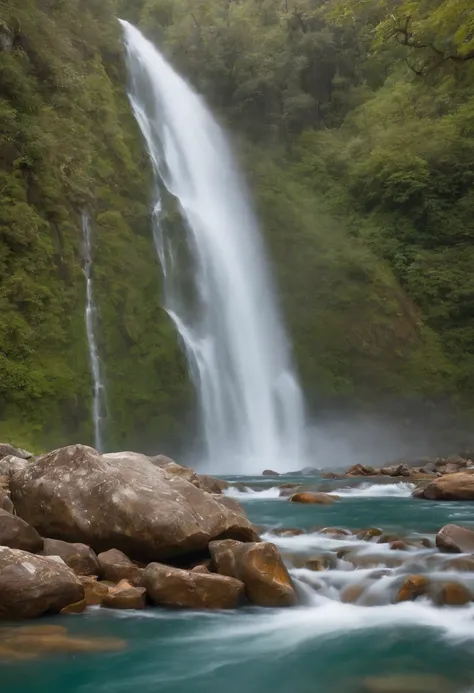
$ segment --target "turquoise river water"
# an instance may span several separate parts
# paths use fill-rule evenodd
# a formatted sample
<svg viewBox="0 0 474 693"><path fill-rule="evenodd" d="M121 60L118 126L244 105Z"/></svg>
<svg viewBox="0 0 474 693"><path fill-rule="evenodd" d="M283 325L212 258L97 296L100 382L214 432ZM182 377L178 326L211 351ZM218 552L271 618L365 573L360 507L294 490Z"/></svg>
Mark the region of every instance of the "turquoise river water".
<svg viewBox="0 0 474 693"><path fill-rule="evenodd" d="M281 610L249 608L234 612L197 613L152 609L141 612L114 612L97 608L79 616L58 617L45 622L66 625L72 634L121 637L127 641L127 648L121 652L48 656L34 661L0 665L0 693L313 693L411 693L472 693L474 689L474 603L460 607L437 607L430 601L392 603L395 592L408 574L426 573L434 583L455 580L474 592L474 573L451 563L454 559L415 543L423 537L432 539L435 532L448 521L474 527L473 505L468 503L436 503L411 499L409 483L386 486L359 484L337 491L341 498L331 506L295 505L280 497L269 478L238 479L251 485L253 490L233 489L229 492L241 501L253 523L266 528L269 539L278 544L298 585L302 606ZM360 541L353 537L336 537L310 530L328 526L355 529L375 526L409 539L413 543L407 551L390 551L389 546ZM326 556L332 569L317 573L301 567L295 557ZM271 533L271 528L298 527L306 531L300 536L281 537ZM354 585L364 587L355 603L343 603L343 591ZM337 556L341 548L356 556L355 565Z"/></svg>

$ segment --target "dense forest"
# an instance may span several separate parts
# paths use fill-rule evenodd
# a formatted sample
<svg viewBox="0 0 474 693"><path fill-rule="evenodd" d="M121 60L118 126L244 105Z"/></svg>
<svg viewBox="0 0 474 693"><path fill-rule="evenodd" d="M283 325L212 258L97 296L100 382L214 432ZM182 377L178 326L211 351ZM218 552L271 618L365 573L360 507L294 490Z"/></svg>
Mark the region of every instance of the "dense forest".
<svg viewBox="0 0 474 693"><path fill-rule="evenodd" d="M204 95L230 134L255 200L310 410L317 413L323 402L351 402L359 408L380 410L381 402L449 403L453 410L474 412L474 17L470 0L125 0L0 0L0 438L35 448L91 438L90 374L85 331L82 214L89 213L93 229L94 280L99 311L98 336L108 392L107 434L109 446L176 446L193 433L193 393L173 326L160 305L160 275L152 240L150 215L153 187L147 156L127 100L127 78L118 16L136 23Z"/></svg>

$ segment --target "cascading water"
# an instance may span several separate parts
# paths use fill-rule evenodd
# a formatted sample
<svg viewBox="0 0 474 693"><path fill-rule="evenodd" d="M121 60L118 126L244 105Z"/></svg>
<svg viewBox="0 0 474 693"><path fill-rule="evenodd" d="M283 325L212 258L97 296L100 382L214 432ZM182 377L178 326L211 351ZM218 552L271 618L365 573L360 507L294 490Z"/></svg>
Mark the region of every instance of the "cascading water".
<svg viewBox="0 0 474 693"><path fill-rule="evenodd" d="M88 346L93 389L93 408L94 442L95 448L99 451L103 451L103 413L105 409L105 386L102 380L101 373L101 369L95 330L97 312L94 300L93 286L91 268L92 270L91 231L90 221L87 214L83 214L82 219L82 224L84 247L84 271L86 279L86 302L85 317Z"/></svg>
<svg viewBox="0 0 474 693"><path fill-rule="evenodd" d="M208 450L208 467L221 473L261 472L265 467L282 470L303 466L304 408L300 387L293 373L288 345L277 311L258 227L248 197L224 135L203 101L172 68L152 44L132 24L121 22L124 28L131 82L130 101L147 145L157 182L157 200L154 216L154 236L163 271L165 307L180 334L198 395L205 439ZM184 225L193 274L192 301L183 281L183 266L176 261L180 238L167 232L162 223L161 184L177 200Z"/></svg>

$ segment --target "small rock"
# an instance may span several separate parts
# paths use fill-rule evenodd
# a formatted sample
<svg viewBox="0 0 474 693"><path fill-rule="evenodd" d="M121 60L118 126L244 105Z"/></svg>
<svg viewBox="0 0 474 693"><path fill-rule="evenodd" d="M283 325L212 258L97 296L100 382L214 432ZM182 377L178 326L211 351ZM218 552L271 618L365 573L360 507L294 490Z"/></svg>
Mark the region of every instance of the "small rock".
<svg viewBox="0 0 474 693"><path fill-rule="evenodd" d="M143 577L143 585L146 589L148 596L154 604L166 606L205 609L234 609L241 603L244 593L244 584L240 581L228 576L212 574L203 574L184 570L156 563L150 563L146 568Z"/></svg>
<svg viewBox="0 0 474 693"><path fill-rule="evenodd" d="M89 547L84 544L78 543L70 543L59 540L51 539L44 539L43 555L48 556L60 556L63 560L77 575L92 576L100 574L100 569L98 559L94 551Z"/></svg>
<svg viewBox="0 0 474 693"><path fill-rule="evenodd" d="M355 604L363 594L365 590L365 586L361 584L351 584L342 589L340 597L342 603L346 603Z"/></svg>
<svg viewBox="0 0 474 693"><path fill-rule="evenodd" d="M393 550L399 550L404 551L408 550L408 546L404 541L400 540L395 540L397 541L393 541L390 545L390 549Z"/></svg>
<svg viewBox="0 0 474 693"><path fill-rule="evenodd" d="M474 530L463 527L453 524L448 524L439 531L436 537L436 546L442 551L456 553L474 553Z"/></svg>
<svg viewBox="0 0 474 693"><path fill-rule="evenodd" d="M352 533L348 530L343 528L333 527L327 527L320 530L319 529L319 534L323 535L327 535L336 537L341 536L350 536Z"/></svg>
<svg viewBox="0 0 474 693"><path fill-rule="evenodd" d="M297 528L274 528L271 530L271 534L282 537L299 536L305 533L303 529Z"/></svg>
<svg viewBox="0 0 474 693"><path fill-rule="evenodd" d="M0 460L8 456L13 456L22 459L27 460L33 457L32 453L25 450L15 448L15 447L9 444L0 444Z"/></svg>
<svg viewBox="0 0 474 693"><path fill-rule="evenodd" d="M104 599L108 595L109 587L103 582L99 582L95 576L80 576L79 579L84 589L86 605L88 606L97 605L101 605ZM112 582L111 587L115 586Z"/></svg>
<svg viewBox="0 0 474 693"><path fill-rule="evenodd" d="M327 494L306 492L302 492L293 495L289 498L290 502L296 503L311 504L331 505L335 502L336 498Z"/></svg>
<svg viewBox="0 0 474 693"><path fill-rule="evenodd" d="M87 606L87 603L85 599L80 601L69 605L60 610L60 614L66 615L71 614L82 614L85 610Z"/></svg>
<svg viewBox="0 0 474 693"><path fill-rule="evenodd" d="M414 600L418 597L426 594L428 588L430 584L429 579L423 575L409 575L404 581L398 593L396 600L398 602L409 601Z"/></svg>
<svg viewBox="0 0 474 693"><path fill-rule="evenodd" d="M108 580L114 583L118 583L122 580L128 580L133 584L139 584L144 570L138 567L123 553L115 548L99 554L97 558L101 574L105 580Z"/></svg>
<svg viewBox="0 0 474 693"><path fill-rule="evenodd" d="M116 586L109 589L107 594L102 601L102 606L107 608L118 609L132 609L137 610L145 608L145 595L146 591L145 588L132 586L127 580L121 580Z"/></svg>
<svg viewBox="0 0 474 693"><path fill-rule="evenodd" d="M367 528L369 529L364 529L358 532L356 536L359 540L369 541L375 537L379 537L383 535L383 531L378 528Z"/></svg>
<svg viewBox="0 0 474 693"><path fill-rule="evenodd" d="M471 594L465 585L455 582L450 582L443 585L440 596L440 601L441 605L456 606L463 606L471 601Z"/></svg>

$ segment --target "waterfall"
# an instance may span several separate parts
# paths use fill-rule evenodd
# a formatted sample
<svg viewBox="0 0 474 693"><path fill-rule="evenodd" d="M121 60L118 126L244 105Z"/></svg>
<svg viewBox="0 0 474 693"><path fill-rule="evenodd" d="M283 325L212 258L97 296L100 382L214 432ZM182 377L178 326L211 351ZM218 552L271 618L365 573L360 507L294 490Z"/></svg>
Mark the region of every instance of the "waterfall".
<svg viewBox="0 0 474 693"><path fill-rule="evenodd" d="M82 224L84 247L84 271L86 279L86 298L85 319L93 390L92 394L93 402L94 446L99 452L103 451L103 412L105 408L105 387L101 375L101 369L96 336L96 325L97 311L94 300L92 275L91 271L92 267L91 232L90 220L87 214L82 214Z"/></svg>
<svg viewBox="0 0 474 693"><path fill-rule="evenodd" d="M154 210L154 237L164 277L164 306L178 330L197 392L207 455L208 468L221 473L259 473L266 467L282 471L303 465L304 407L300 388L293 372L288 344L278 313L260 234L247 192L224 134L200 96L177 74L160 53L135 27L123 21L131 85L129 96L134 113L145 140L156 178L156 202ZM182 219L187 262L183 264L183 236L178 232L171 233L163 222L162 208L164 191L176 200Z"/></svg>

